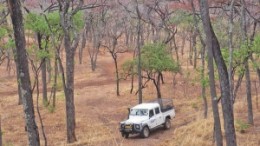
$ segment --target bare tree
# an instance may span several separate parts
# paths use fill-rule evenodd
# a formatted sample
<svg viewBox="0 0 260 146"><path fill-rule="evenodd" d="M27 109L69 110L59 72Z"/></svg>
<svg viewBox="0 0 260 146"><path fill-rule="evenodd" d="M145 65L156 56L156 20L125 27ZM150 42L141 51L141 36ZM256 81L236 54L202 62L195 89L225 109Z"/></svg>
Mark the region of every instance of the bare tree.
<svg viewBox="0 0 260 146"><path fill-rule="evenodd" d="M208 51L208 64L210 88L211 97L214 121L214 134L217 146L223 146L223 141L221 129L220 116L219 118L218 102L215 84L214 73L213 54L213 48L212 39L212 34L210 31L209 23L210 23L208 7L207 1L203 0L200 0L200 7L201 15L204 27L205 34L207 35L206 44ZM208 27L205 27L206 26Z"/></svg>
<svg viewBox="0 0 260 146"><path fill-rule="evenodd" d="M119 86L120 81L118 65L118 61L117 61L119 52L120 53L123 53L127 51L123 46L118 46L119 40L123 34L123 19L124 18L120 17L120 14L118 10L119 7L116 4L113 6L110 7L114 7L114 10L110 10L113 12L114 16L110 16L110 20L106 20L109 22L106 22L108 26L105 28L107 28L107 32L106 34L107 38L103 46L107 49L113 59L115 67L116 79L116 93L118 97L120 95L119 90L120 84ZM116 16L114 15L117 14ZM117 19L112 19L115 18Z"/></svg>
<svg viewBox="0 0 260 146"><path fill-rule="evenodd" d="M94 4L84 5L84 4L83 0L76 1L64 0L58 0L60 16L60 23L62 27L64 35L64 44L66 55L66 79L63 73L63 85L66 101L66 110L67 132L67 141L68 143L72 143L76 141L76 137L75 130L76 126L75 117L74 92L74 69L75 61L74 63L75 52L79 42L79 36L76 30L75 31L75 26L73 23L73 16L83 9L88 9L98 7L97 5L93 3Z"/></svg>
<svg viewBox="0 0 260 146"><path fill-rule="evenodd" d="M19 0L8 0L8 5L13 25L16 48L17 58L17 63L19 71L19 80L22 96L23 105L25 114L25 119L27 130L28 137L28 141L30 146L40 146L40 142L37 124L36 125L35 119L33 101L32 95L32 91L28 66L28 62L25 47L26 46L25 41L24 29L23 24L23 20L21 8L21 4Z"/></svg>
<svg viewBox="0 0 260 146"><path fill-rule="evenodd" d="M195 31L198 33L200 41L202 46L201 51L201 66L202 64L201 69L201 87L202 85L201 92L204 105L204 118L207 118L208 109L208 105L206 95L206 86L205 69L205 53L206 45L204 40L203 40L201 32L199 28L198 20L196 16L195 8L193 0L190 0L191 5L193 13L193 19L195 27Z"/></svg>
<svg viewBox="0 0 260 146"><path fill-rule="evenodd" d="M203 25L207 40L208 50L208 52L210 52L208 57L212 59L212 54L214 57L214 59L217 65L220 81L221 97L221 101L224 120L224 125L226 141L226 145L231 146L236 146L236 137L234 125L234 118L233 111L230 98L230 84L229 84L227 68L222 56L220 49L219 43L217 38L212 27L209 15L209 8L207 0L200 0L200 6ZM222 142L222 137L221 139L217 139L217 145L223 145ZM213 71L214 73L214 68L212 68L209 64L209 69ZM207 62L213 66L213 62ZM213 99L216 99L216 96L213 95ZM216 89L211 88L211 92ZM214 76L209 77L214 79ZM218 133L219 135L222 133ZM212 84L212 82L209 83Z"/></svg>

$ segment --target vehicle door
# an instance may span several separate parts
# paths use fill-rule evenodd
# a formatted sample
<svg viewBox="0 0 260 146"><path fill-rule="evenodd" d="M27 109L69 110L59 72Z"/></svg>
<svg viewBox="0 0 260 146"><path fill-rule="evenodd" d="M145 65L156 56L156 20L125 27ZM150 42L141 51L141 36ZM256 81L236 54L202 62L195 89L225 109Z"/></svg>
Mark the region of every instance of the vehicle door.
<svg viewBox="0 0 260 146"><path fill-rule="evenodd" d="M149 128L151 129L157 126L157 121L156 117L154 113L154 109L150 109L149 112Z"/></svg>
<svg viewBox="0 0 260 146"><path fill-rule="evenodd" d="M157 107L155 109L155 114L157 121L157 126L163 124L164 123L164 119L160 109L161 108Z"/></svg>

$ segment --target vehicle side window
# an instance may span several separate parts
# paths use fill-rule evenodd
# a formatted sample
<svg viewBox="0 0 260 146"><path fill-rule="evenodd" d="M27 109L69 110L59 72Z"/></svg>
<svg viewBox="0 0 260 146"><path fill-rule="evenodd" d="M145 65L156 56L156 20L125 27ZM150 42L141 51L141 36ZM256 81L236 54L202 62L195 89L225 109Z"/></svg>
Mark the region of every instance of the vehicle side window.
<svg viewBox="0 0 260 146"><path fill-rule="evenodd" d="M149 111L149 118L150 118L154 116L154 112L153 109Z"/></svg>
<svg viewBox="0 0 260 146"><path fill-rule="evenodd" d="M158 106L156 109L155 107L155 113L158 114L160 113L159 108Z"/></svg>

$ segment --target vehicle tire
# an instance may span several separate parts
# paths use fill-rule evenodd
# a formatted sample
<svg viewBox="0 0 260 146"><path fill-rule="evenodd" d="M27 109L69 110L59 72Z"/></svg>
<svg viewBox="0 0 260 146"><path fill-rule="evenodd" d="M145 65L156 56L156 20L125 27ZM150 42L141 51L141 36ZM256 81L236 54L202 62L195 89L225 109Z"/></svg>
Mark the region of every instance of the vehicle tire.
<svg viewBox="0 0 260 146"><path fill-rule="evenodd" d="M122 137L127 138L129 137L129 133L122 133Z"/></svg>
<svg viewBox="0 0 260 146"><path fill-rule="evenodd" d="M166 118L165 120L164 127L166 130L171 128L171 122L169 118Z"/></svg>
<svg viewBox="0 0 260 146"><path fill-rule="evenodd" d="M141 134L142 137L144 138L148 138L150 134L150 131L148 127L146 126L145 126L142 131Z"/></svg>

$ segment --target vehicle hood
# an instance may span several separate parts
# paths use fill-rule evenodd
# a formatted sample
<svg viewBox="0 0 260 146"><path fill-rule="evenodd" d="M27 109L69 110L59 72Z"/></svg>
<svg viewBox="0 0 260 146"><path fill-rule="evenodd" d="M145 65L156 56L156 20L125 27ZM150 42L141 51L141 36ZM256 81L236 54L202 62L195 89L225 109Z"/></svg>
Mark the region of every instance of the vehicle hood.
<svg viewBox="0 0 260 146"><path fill-rule="evenodd" d="M129 124L134 123L138 124L144 122L142 121L148 120L148 117L144 116L130 116L128 120L125 121L125 124Z"/></svg>

